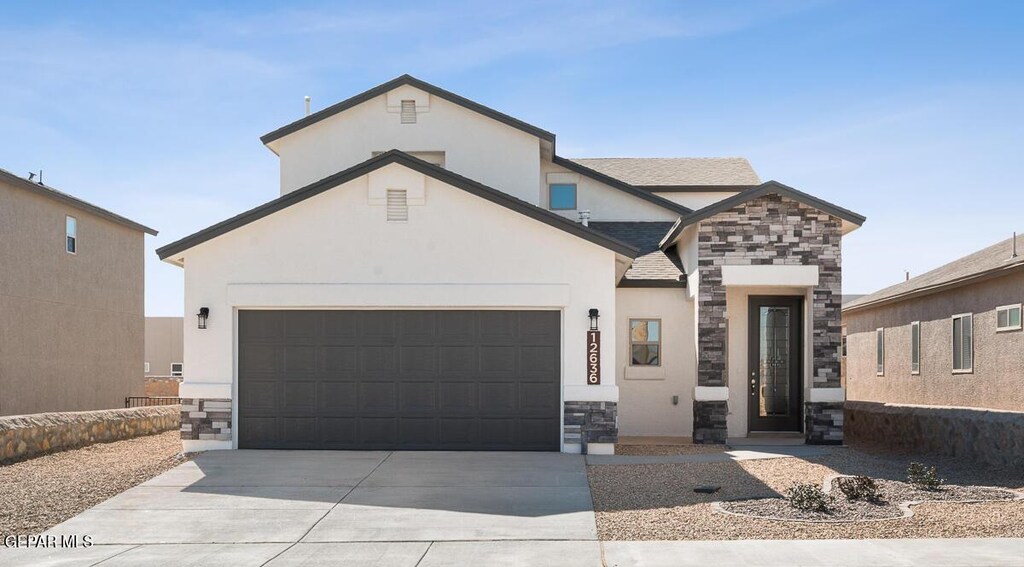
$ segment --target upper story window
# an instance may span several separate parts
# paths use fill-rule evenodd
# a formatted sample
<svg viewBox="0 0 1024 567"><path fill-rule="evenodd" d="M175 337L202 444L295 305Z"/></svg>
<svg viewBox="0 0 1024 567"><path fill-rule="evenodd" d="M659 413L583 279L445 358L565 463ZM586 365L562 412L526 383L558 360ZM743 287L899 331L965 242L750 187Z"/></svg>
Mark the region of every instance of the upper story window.
<svg viewBox="0 0 1024 567"><path fill-rule="evenodd" d="M549 184L549 208L552 210L573 210L577 208L577 185L566 183Z"/></svg>
<svg viewBox="0 0 1024 567"><path fill-rule="evenodd" d="M916 321L911 323L911 373L915 375L920 374L920 345L921 341L920 322Z"/></svg>
<svg viewBox="0 0 1024 567"><path fill-rule="evenodd" d="M952 368L954 373L968 373L973 371L973 315L967 312L966 314L954 315L952 319Z"/></svg>
<svg viewBox="0 0 1024 567"><path fill-rule="evenodd" d="M884 337L885 333L884 328L878 328L876 331L876 374L880 376L884 375L885 357L885 348Z"/></svg>
<svg viewBox="0 0 1024 567"><path fill-rule="evenodd" d="M1021 304L1011 305L996 308L997 332L1017 330L1022 330L1022 322L1021 313L1022 307Z"/></svg>
<svg viewBox="0 0 1024 567"><path fill-rule="evenodd" d="M183 363L171 363L171 377L179 377L183 376Z"/></svg>
<svg viewBox="0 0 1024 567"><path fill-rule="evenodd" d="M661 344L660 329L660 319L630 319L630 366L661 366L660 348Z"/></svg>
<svg viewBox="0 0 1024 567"><path fill-rule="evenodd" d="M401 100L400 123L403 124L414 124L417 122L416 105L414 100Z"/></svg>
<svg viewBox="0 0 1024 567"><path fill-rule="evenodd" d="M77 221L75 217L70 216L66 216L66 252L70 254L77 254Z"/></svg>

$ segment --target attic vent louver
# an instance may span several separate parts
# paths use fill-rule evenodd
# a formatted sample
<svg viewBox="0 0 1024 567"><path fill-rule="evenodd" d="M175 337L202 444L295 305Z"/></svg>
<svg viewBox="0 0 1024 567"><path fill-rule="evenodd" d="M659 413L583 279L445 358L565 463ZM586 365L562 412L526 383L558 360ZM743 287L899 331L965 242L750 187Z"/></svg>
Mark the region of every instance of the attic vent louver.
<svg viewBox="0 0 1024 567"><path fill-rule="evenodd" d="M407 190L389 189L388 188L386 198L387 222L404 222L408 221L408 211Z"/></svg>
<svg viewBox="0 0 1024 567"><path fill-rule="evenodd" d="M414 124L417 122L416 109L416 104L414 100L401 100L401 124Z"/></svg>

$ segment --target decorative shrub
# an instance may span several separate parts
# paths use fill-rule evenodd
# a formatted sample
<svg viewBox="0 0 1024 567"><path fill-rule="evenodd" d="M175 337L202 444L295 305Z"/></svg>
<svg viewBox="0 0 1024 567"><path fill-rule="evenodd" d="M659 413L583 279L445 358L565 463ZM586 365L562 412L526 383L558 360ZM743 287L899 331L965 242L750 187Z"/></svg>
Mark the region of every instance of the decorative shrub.
<svg viewBox="0 0 1024 567"><path fill-rule="evenodd" d="M831 497L823 491L821 487L816 484L810 483L797 483L790 487L787 494L790 505L798 509L806 511L822 512L826 512L830 509L831 501Z"/></svg>
<svg viewBox="0 0 1024 567"><path fill-rule="evenodd" d="M928 467L921 463L917 462L911 462L907 470L908 482L918 489L927 490L938 490L945 480L940 478L935 467Z"/></svg>
<svg viewBox="0 0 1024 567"><path fill-rule="evenodd" d="M860 500L870 502L877 502L879 498L877 485L874 480L866 476L855 476L851 477L840 477L837 481L837 485L840 490L848 500L853 501Z"/></svg>

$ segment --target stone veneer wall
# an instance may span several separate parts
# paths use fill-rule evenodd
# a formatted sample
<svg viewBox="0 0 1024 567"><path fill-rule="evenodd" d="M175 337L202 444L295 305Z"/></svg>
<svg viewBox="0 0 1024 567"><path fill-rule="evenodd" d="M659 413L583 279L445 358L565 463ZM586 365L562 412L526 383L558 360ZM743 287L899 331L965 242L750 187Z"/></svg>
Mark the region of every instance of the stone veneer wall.
<svg viewBox="0 0 1024 567"><path fill-rule="evenodd" d="M1019 412L952 407L887 404L875 402L847 401L845 408L845 436L847 444L875 446L902 452L927 453L955 457L997 467L1024 468L1024 412Z"/></svg>
<svg viewBox="0 0 1024 567"><path fill-rule="evenodd" d="M698 365L697 386L727 387L726 343L726 290L722 283L722 265L819 265L819 283L813 290L811 307L814 324L811 334L813 367L812 386L819 388L840 388L841 296L841 220L797 201L774 194L768 194L702 221L697 234L699 277L698 300ZM724 422L708 419L721 411L716 402L697 401L695 405L694 420L695 442L724 443L725 432L711 434L707 427L725 427ZM703 441L698 441L698 430L702 430ZM820 413L828 411L824 407L813 411ZM834 438L834 431L826 435Z"/></svg>
<svg viewBox="0 0 1024 567"><path fill-rule="evenodd" d="M182 398L181 413L181 439L186 440L209 440L228 441L232 440L231 428L232 414L231 399L222 398L216 399L190 398Z"/></svg>
<svg viewBox="0 0 1024 567"><path fill-rule="evenodd" d="M844 402L834 403L805 403L805 435L807 444L828 445L838 445L843 443L844 409Z"/></svg>
<svg viewBox="0 0 1024 567"><path fill-rule="evenodd" d="M564 406L564 444L580 444L584 447L589 443L614 443L618 442L617 417L617 402L599 402L565 401Z"/></svg>
<svg viewBox="0 0 1024 567"><path fill-rule="evenodd" d="M16 416L0 417L0 463L19 461L48 453L87 446L92 444L122 440L178 429L180 421L180 407L172 405L78 412L56 412Z"/></svg>
<svg viewBox="0 0 1024 567"><path fill-rule="evenodd" d="M693 440L694 444L725 444L727 439L727 424L728 406L726 401L694 401L694 417Z"/></svg>

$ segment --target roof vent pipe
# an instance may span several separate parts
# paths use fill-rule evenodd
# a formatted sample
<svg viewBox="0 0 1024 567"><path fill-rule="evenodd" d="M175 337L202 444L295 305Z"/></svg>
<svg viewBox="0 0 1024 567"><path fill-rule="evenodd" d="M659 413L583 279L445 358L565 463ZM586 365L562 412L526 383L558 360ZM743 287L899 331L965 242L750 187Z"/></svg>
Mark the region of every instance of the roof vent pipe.
<svg viewBox="0 0 1024 567"><path fill-rule="evenodd" d="M1011 259L1016 258L1017 258L1018 255L1017 250L1017 234L1014 230L1012 240L1012 250Z"/></svg>
<svg viewBox="0 0 1024 567"><path fill-rule="evenodd" d="M305 107L305 116L309 116L311 113L311 97L307 95L307 96L304 97Z"/></svg>
<svg viewBox="0 0 1024 567"><path fill-rule="evenodd" d="M579 222L585 227L589 227L589 221L592 213L588 210L582 210L578 212Z"/></svg>

